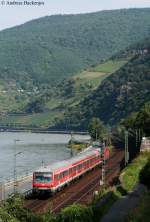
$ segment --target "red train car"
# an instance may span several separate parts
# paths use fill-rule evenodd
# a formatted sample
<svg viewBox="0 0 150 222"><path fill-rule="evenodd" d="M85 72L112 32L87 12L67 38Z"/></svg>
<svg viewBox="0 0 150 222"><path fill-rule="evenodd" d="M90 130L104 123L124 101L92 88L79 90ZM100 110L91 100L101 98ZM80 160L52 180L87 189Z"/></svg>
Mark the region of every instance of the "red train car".
<svg viewBox="0 0 150 222"><path fill-rule="evenodd" d="M78 155L67 160L62 161L46 166L44 166L40 168L33 173L33 192L39 193L39 192L43 191L56 192L56 191L61 189L64 185L68 184L73 180L76 178L80 177L81 175L94 168L102 163L102 153L100 149L98 148L89 148ZM109 149L105 148L103 153L106 160L109 158Z"/></svg>

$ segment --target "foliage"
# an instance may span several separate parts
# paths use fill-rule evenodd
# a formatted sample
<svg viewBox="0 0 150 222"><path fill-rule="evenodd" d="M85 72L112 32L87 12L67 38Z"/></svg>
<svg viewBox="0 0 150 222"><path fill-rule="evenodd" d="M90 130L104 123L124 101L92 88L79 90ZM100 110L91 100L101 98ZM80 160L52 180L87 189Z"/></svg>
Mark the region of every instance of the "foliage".
<svg viewBox="0 0 150 222"><path fill-rule="evenodd" d="M58 222L58 220L57 215L54 216L51 211L50 209L49 211L42 215L41 219L43 220L40 222Z"/></svg>
<svg viewBox="0 0 150 222"><path fill-rule="evenodd" d="M73 204L75 205L72 205L62 210L60 214L59 219L58 221L61 222L86 222L84 221L89 222L93 222L93 214L92 209L86 207L78 204Z"/></svg>
<svg viewBox="0 0 150 222"><path fill-rule="evenodd" d="M120 59L116 60L108 60L108 61L96 66L95 68L94 66L92 70L91 68L92 71L106 73L113 73L119 69L128 62L126 61L128 60L123 60Z"/></svg>
<svg viewBox="0 0 150 222"><path fill-rule="evenodd" d="M108 211L112 206L114 203L118 198L117 194L116 196L116 191L112 190L112 188L108 188L104 190L102 190L100 191L97 197L96 196L92 204L92 207L94 214L93 222L95 222L100 221L100 220Z"/></svg>
<svg viewBox="0 0 150 222"><path fill-rule="evenodd" d="M150 102L149 102L145 104L144 105L139 112L135 113L133 113L124 120L122 122L122 126L123 124L126 128L127 129L141 129L143 133L147 136L150 136Z"/></svg>
<svg viewBox="0 0 150 222"><path fill-rule="evenodd" d="M29 92L32 93L28 95L28 91L24 90L21 94L16 91L14 89L4 95L0 95L0 110L5 113L9 112L10 114L2 116L1 121L1 126L14 127L31 127L33 126L45 128L52 125L58 121L63 115L64 111L68 107L72 107L79 103L82 99L91 93L94 89L98 87L102 80L106 78L109 74L102 73L98 72L88 71L83 71L85 72L78 73L73 77L67 80L62 81L61 83L54 87L42 89L36 95L36 91L32 90ZM15 99L17 95L17 100Z"/></svg>
<svg viewBox="0 0 150 222"><path fill-rule="evenodd" d="M12 80L16 80L17 84L24 89L28 87L31 83L35 85L54 85L64 79L71 76L75 73L101 61L107 59L115 53L140 40L149 35L150 9L131 9L129 10L124 10L106 11L82 15L61 15L49 16L35 20L13 28L5 30L0 32L0 78L6 81Z"/></svg>
<svg viewBox="0 0 150 222"><path fill-rule="evenodd" d="M147 102L137 115L136 122L136 126L142 129L143 129L143 130L147 136L150 136L150 101L148 104Z"/></svg>
<svg viewBox="0 0 150 222"><path fill-rule="evenodd" d="M122 185L123 188L127 191L131 191L134 187L139 181L139 176L142 169L145 165L147 163L148 159L150 156L150 154L148 153L144 153L142 154L141 154L130 164L124 169L121 175Z"/></svg>
<svg viewBox="0 0 150 222"><path fill-rule="evenodd" d="M10 214L2 207L0 207L0 221L5 222L20 222Z"/></svg>
<svg viewBox="0 0 150 222"><path fill-rule="evenodd" d="M137 114L138 113L133 112L135 113L132 113L124 119L121 121L121 125L123 125L127 130L131 129L135 129L136 128Z"/></svg>
<svg viewBox="0 0 150 222"><path fill-rule="evenodd" d="M25 109L26 113L39 113L43 111L43 109L44 101L40 98L39 98L35 99L35 100L28 103L26 108Z"/></svg>
<svg viewBox="0 0 150 222"><path fill-rule="evenodd" d="M146 184L144 185L148 186L149 189L150 187L150 158L148 161L141 171L140 174L139 178L141 183Z"/></svg>
<svg viewBox="0 0 150 222"><path fill-rule="evenodd" d="M0 206L0 218L2 218L2 221L7 222L7 221L10 222L43 222L40 216L37 216L29 210L24 208L23 203L24 203L22 198L18 195L12 198L9 198L1 208Z"/></svg>
<svg viewBox="0 0 150 222"><path fill-rule="evenodd" d="M114 125L134 111L138 111L141 106L149 100L149 53L145 55L141 53L143 49L148 49L150 45L150 40L142 42L141 40L149 35L149 26L150 16L149 9L132 9L128 10L123 10L107 11L81 15L61 15L46 17L26 23L26 24L0 32L0 45L1 49L0 54L0 112L5 113L12 113L6 117L1 116L1 122L5 125L15 120L18 125L35 125L38 127L62 128L75 129L87 129L90 119L94 116L101 119L104 123ZM128 88L128 98L126 98L126 88ZM25 114L21 117L18 113ZM24 93L19 91L24 89ZM137 41L141 42L135 45ZM133 47L128 46L133 44ZM15 114L15 117L10 115ZM30 114L27 117L26 113ZM37 119L40 115L40 120Z"/></svg>
<svg viewBox="0 0 150 222"><path fill-rule="evenodd" d="M101 119L105 124L110 125L115 125L128 116L132 113L139 111L145 103L150 102L150 61L150 42L146 40L143 43L143 48L136 45L137 48L133 49L131 46L130 52L134 50L134 56L131 57L127 64L126 64L117 71L111 75L106 78L95 91L94 91L87 97L78 105L71 110L66 113L70 119L70 125L73 127L79 128L81 127L86 129L88 125L89 120L94 116ZM148 106L145 114L140 114L147 116L149 112ZM80 123L77 122L80 117ZM121 52L120 57L123 56ZM149 118L146 120L149 122ZM149 131L149 124L148 125L148 129ZM127 55L130 56L130 54Z"/></svg>
<svg viewBox="0 0 150 222"><path fill-rule="evenodd" d="M104 138L106 133L106 130L103 124L99 118L92 118L89 124L89 132L92 139L96 140L100 139L102 142Z"/></svg>

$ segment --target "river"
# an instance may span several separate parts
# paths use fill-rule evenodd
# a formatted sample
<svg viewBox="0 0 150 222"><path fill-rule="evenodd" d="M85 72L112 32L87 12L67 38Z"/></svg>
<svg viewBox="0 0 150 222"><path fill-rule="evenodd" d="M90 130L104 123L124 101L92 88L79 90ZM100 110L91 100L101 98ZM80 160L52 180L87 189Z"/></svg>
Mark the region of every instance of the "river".
<svg viewBox="0 0 150 222"><path fill-rule="evenodd" d="M13 178L15 147L16 149L16 164L17 176L25 175L32 172L33 170L37 168L43 164L46 165L57 161L66 159L70 157L70 150L65 146L71 138L69 134L62 134L28 133L17 133L5 132L1 132L0 135L0 181L8 180ZM89 136L83 135L75 135L74 137L77 139L89 139Z"/></svg>

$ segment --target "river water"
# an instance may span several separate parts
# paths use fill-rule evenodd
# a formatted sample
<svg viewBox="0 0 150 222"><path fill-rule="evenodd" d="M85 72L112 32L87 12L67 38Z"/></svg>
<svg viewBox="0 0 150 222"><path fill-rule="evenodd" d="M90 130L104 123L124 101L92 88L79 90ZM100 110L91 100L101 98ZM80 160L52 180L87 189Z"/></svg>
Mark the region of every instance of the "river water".
<svg viewBox="0 0 150 222"><path fill-rule="evenodd" d="M46 165L57 161L66 159L70 157L70 150L66 146L71 137L69 134L58 134L24 133L17 133L5 132L1 132L0 135L0 181L8 180L13 178L14 165L14 158L15 152L16 154L16 164L17 176L26 175L30 173L35 169L42 165L42 164ZM73 136L77 139L89 139L89 136L78 135ZM15 151L16 148L16 152Z"/></svg>

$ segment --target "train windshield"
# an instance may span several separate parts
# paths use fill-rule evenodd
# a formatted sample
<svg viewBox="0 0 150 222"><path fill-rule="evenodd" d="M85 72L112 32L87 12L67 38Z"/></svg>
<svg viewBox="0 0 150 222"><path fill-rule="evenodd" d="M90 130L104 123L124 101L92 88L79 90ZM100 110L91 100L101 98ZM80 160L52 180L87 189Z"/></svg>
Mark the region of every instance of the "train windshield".
<svg viewBox="0 0 150 222"><path fill-rule="evenodd" d="M35 173L35 181L38 183L48 183L52 181L52 173Z"/></svg>

